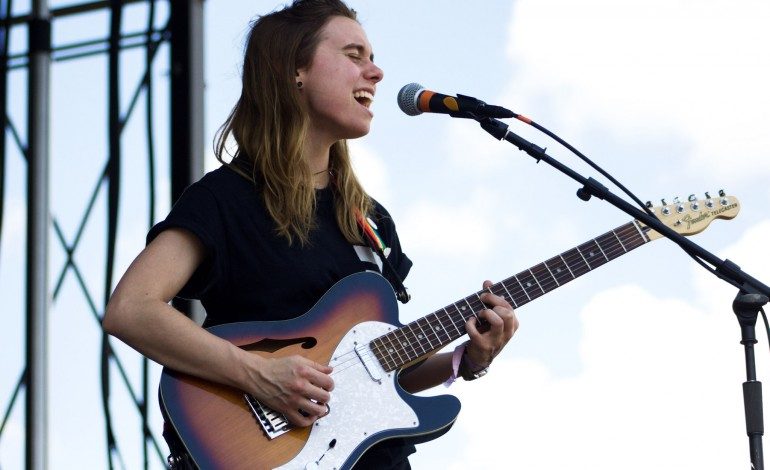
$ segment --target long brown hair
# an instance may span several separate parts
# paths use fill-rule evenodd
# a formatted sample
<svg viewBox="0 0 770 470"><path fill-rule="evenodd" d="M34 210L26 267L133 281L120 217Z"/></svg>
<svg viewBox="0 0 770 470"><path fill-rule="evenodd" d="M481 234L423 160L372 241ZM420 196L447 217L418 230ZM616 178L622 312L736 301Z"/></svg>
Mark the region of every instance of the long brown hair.
<svg viewBox="0 0 770 470"><path fill-rule="evenodd" d="M303 156L303 145L309 124L309 118L300 101L295 80L296 71L310 64L318 43L320 31L333 16L341 16L356 20L356 13L339 0L295 0L291 6L258 18L252 23L244 54L241 96L217 134L214 151L218 160L226 165L228 157L233 156L233 162L249 169L253 180L261 182L262 194L267 211L275 222L277 232L291 243L295 237L304 245L309 239L310 232L314 227L315 191L311 172ZM356 221L356 213L370 214L372 203L354 174L346 141L341 139L330 148L331 183L336 193L336 219L343 234L352 243L363 243ZM231 136L237 146L232 154L228 151L228 140Z"/></svg>

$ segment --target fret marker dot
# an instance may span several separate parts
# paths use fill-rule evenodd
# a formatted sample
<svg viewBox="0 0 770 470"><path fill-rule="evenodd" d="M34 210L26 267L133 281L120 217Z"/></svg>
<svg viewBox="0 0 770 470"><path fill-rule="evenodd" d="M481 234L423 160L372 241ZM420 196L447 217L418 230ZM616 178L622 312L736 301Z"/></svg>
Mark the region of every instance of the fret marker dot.
<svg viewBox="0 0 770 470"><path fill-rule="evenodd" d="M402 346L406 347L407 345L408 347L408 344L405 340L403 343L402 341Z"/></svg>
<svg viewBox="0 0 770 470"><path fill-rule="evenodd" d="M389 353L393 353L394 351L394 349L393 348L389 348L388 351Z"/></svg>
<svg viewBox="0 0 770 470"><path fill-rule="evenodd" d="M531 282L527 282L526 285L527 287L531 287L532 286Z"/></svg>
<svg viewBox="0 0 770 470"><path fill-rule="evenodd" d="M593 257L594 256L594 252L592 251L590 252L589 253L589 257Z"/></svg>
<svg viewBox="0 0 770 470"><path fill-rule="evenodd" d="M418 334L418 338L421 339L423 339L423 335L422 334Z"/></svg>
<svg viewBox="0 0 770 470"><path fill-rule="evenodd" d="M562 271L562 270L561 268L557 268L556 272L559 273L563 272Z"/></svg>
<svg viewBox="0 0 770 470"><path fill-rule="evenodd" d="M460 311L465 311L466 309L465 305L464 307L463 305L460 309L462 310Z"/></svg>
<svg viewBox="0 0 770 470"><path fill-rule="evenodd" d="M441 330L442 329L441 326L436 326L433 328L437 331Z"/></svg>

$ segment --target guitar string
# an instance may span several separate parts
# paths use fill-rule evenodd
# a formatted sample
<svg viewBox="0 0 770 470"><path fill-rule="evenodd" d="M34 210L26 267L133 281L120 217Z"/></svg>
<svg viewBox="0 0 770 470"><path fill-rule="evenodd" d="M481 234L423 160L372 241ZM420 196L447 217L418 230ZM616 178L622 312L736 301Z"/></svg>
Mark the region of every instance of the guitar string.
<svg viewBox="0 0 770 470"><path fill-rule="evenodd" d="M565 262L575 268L577 263L584 264L587 269L592 270L645 243L631 222L614 230L609 231L562 254L562 258L567 255ZM417 325L424 334L424 331L418 322L413 322L403 328L390 333L394 338L399 330L407 341L407 345L399 343L396 345L404 347L403 351L407 358L407 362L418 358L423 355L418 353L417 348L422 349L423 353L427 353L423 341L414 337L413 327ZM539 284L541 292L536 297L552 290L566 282L559 283L551 273L546 274L549 261L553 261L558 257L554 257L529 269L532 275ZM456 329L458 324L457 315L464 321L458 322L464 324L465 317L457 308L457 304L463 302L473 305L473 310L486 307L479 300L471 297L455 302L452 306L444 307L445 317L449 318ZM603 257L592 257L584 260L579 251L582 246L584 250L589 246L596 244L602 251ZM497 289L502 297L511 302L513 294L508 295L500 290L501 287L505 289L505 281L492 285L491 290ZM435 349L430 340L434 338L441 346L443 342L433 330L429 330L432 335L426 336L431 347L430 351ZM527 273L523 272L506 280L508 281ZM416 355L408 354L407 346L411 348ZM395 364L399 362L406 363L402 360L395 361L391 354L391 361ZM600 260L592 267L590 261ZM480 291L475 294L476 297L485 291ZM577 277L573 275L571 279L566 279L567 282ZM442 312L438 310L434 315L438 315ZM542 274L538 277L535 272ZM454 312L449 311L453 306Z"/></svg>
<svg viewBox="0 0 770 470"><path fill-rule="evenodd" d="M629 223L599 236L559 255L570 268L577 271L588 270L579 275L584 274L646 243L633 225ZM560 283L550 270L548 263L557 260L558 256L543 262L491 286L490 290L516 306L527 302L516 302L516 294L526 294L535 294L534 299L580 276L571 275ZM454 339L447 333L448 342L442 341L435 329L430 328L426 331L418 322L426 317L377 338L383 341L387 338L393 347L400 347L406 358L405 362L398 351L398 362L391 353L391 347L385 350L391 360L385 362L406 364L438 348L433 346L434 341L441 347ZM446 331L441 317L448 319L461 337L464 333L465 315L457 308L457 303L467 303L474 312L466 318L476 315L475 311L486 307L480 300L479 295L487 290L482 290L433 313L437 318L439 325ZM377 357L369 343L368 347L360 347L357 354L352 351L338 356L335 371L341 372L349 368L348 362L356 365L358 356L365 358ZM527 277L528 273L537 284L538 290L527 292L511 288L517 286L511 282L515 279L520 283L520 277ZM604 256L600 257L595 253L588 252L588 258L580 252L592 247L596 245ZM415 326L424 337L415 336ZM399 332L406 341L402 341L397 337ZM427 340L429 347L426 351L425 343L422 339ZM535 287L528 280L528 287ZM463 331L459 330L458 323L463 327ZM506 281L513 285L506 287ZM414 354L410 353L407 348L411 348Z"/></svg>
<svg viewBox="0 0 770 470"><path fill-rule="evenodd" d="M633 221L596 237L578 246L491 286L489 290L516 306L522 305L570 281L575 279L624 254L650 241L643 238ZM448 341L441 339L433 327L427 335L419 321L424 320L430 327L430 321L423 318L378 338L382 343L387 339L391 344L391 348L386 347L385 351L394 365L407 363L444 346L456 338L447 335ZM477 315L475 310L486 308L478 296L486 290L482 290L431 314L436 317L439 325L445 331L442 318L449 318L459 337L466 334L459 329L458 324L464 327L466 319ZM551 266L557 269L557 273L561 273L559 263L569 268L570 277L562 276L560 282L551 270ZM534 286L527 280L527 271L537 284L540 292L523 290L522 276L530 289ZM465 316L456 305L463 302L471 306L471 315ZM402 358L400 352L393 346L402 348L406 361ZM598 248L604 259L595 252L593 244ZM368 357L372 355L369 348L362 357ZM406 341L402 341L397 337L399 332ZM429 347L426 351L424 340L428 340ZM392 356L393 351L398 355L398 361ZM415 326L421 333L415 336ZM431 339L435 340L439 347L434 346ZM411 348L414 354L410 354L407 348ZM521 284L521 288L517 289L515 284ZM418 346L423 352L418 353ZM516 302L517 294L520 301ZM527 299L521 296L522 292Z"/></svg>

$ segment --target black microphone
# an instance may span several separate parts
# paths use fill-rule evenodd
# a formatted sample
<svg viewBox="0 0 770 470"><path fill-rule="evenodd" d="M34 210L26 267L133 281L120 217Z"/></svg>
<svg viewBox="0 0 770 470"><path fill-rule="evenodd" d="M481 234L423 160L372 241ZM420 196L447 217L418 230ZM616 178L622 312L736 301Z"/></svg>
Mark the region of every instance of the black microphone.
<svg viewBox="0 0 770 470"><path fill-rule="evenodd" d="M516 117L516 114L509 110L500 106L488 105L482 101L472 97L458 94L457 97L438 93L427 89L416 83L406 84L399 92L397 98L400 109L408 115L415 116L424 112L448 114L453 117L468 118L509 118Z"/></svg>

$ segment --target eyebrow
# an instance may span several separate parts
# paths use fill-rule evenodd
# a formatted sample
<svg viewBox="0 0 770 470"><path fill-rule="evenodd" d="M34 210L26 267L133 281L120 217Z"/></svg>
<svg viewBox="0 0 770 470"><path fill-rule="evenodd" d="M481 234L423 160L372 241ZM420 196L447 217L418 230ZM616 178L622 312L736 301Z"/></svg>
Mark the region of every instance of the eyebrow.
<svg viewBox="0 0 770 470"><path fill-rule="evenodd" d="M366 49L363 45L356 43L351 43L343 47L344 50L351 49L355 49L360 55L364 55ZM372 52L369 56L369 60L373 62L374 62L374 55Z"/></svg>

